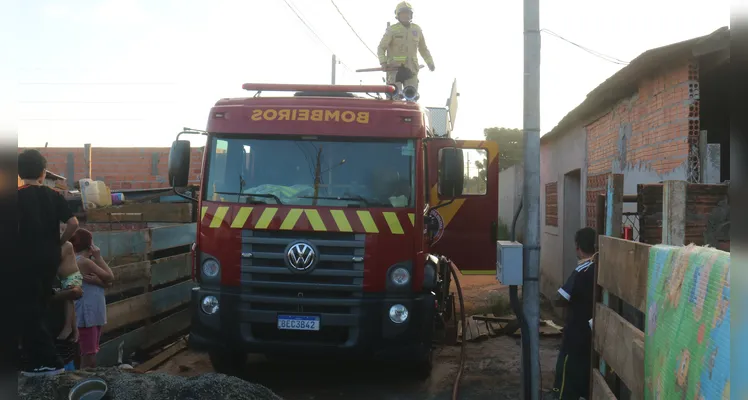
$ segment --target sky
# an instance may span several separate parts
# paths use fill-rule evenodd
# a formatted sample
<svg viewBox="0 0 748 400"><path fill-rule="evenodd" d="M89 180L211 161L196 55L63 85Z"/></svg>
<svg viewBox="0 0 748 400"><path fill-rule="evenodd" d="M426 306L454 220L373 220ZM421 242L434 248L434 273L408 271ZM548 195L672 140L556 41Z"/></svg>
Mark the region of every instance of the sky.
<svg viewBox="0 0 748 400"><path fill-rule="evenodd" d="M85 142L95 147L167 147L183 127L204 129L210 107L221 98L247 95L240 87L244 82L329 83L331 78L331 57L333 51L343 63L336 70L338 84L382 83L380 73L354 73L356 69L376 67L379 62L357 38L329 0L288 0L318 35L321 41L302 23L283 0L36 0L30 1L0 0L3 10L0 46L11 56L0 62L0 130L18 128L18 146L82 147ZM454 135L463 139L481 139L486 127L522 128L523 117L523 5L521 1L474 0L469 2L438 0L414 0L414 22L420 25L437 67L435 72L422 70L420 77L421 105L444 106L455 78L460 95ZM589 0L540 0L540 26L586 48L628 61L649 49L704 35L729 24L729 0L631 0L624 2ZM584 100L586 94L623 66L596 57L556 37L543 33L541 55L541 133L551 130L562 117ZM368 47L375 51L388 21L394 23L395 0L334 0Z"/></svg>

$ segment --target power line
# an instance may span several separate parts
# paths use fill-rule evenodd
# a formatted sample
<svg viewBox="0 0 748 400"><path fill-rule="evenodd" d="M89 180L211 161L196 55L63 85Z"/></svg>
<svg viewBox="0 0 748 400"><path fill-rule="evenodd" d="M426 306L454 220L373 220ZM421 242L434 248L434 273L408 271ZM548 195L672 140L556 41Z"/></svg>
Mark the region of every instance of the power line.
<svg viewBox="0 0 748 400"><path fill-rule="evenodd" d="M357 32L352 25L345 16L337 5L334 0L331 0L331 2L335 8L342 18L346 23L354 34L359 40L374 57L378 59L378 55L371 49Z"/></svg>
<svg viewBox="0 0 748 400"><path fill-rule="evenodd" d="M624 65L628 65L629 62L610 56L604 54L588 48L565 38L562 36L550 30L546 29L542 29L539 31L547 33L572 45L581 49L586 52L604 60L615 64Z"/></svg>
<svg viewBox="0 0 748 400"><path fill-rule="evenodd" d="M288 0L282 0L291 10L296 16L304 25L317 39L322 45L326 47L328 51L334 55L335 53L326 43L320 36L300 14L300 11L294 8ZM342 60L338 59L338 62L344 66L348 71L353 72L351 68L346 64Z"/></svg>

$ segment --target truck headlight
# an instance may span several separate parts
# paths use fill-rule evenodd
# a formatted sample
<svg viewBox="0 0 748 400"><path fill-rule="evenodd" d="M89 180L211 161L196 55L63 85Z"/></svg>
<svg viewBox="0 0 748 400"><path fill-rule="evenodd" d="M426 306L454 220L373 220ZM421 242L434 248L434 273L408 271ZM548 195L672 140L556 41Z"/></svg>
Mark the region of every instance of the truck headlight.
<svg viewBox="0 0 748 400"><path fill-rule="evenodd" d="M402 267L398 267L393 269L390 275L390 279L393 284L397 286L404 286L410 283L411 276L409 272L406 268Z"/></svg>
<svg viewBox="0 0 748 400"><path fill-rule="evenodd" d="M409 314L408 309L404 305L400 304L396 304L391 307L389 311L389 317L392 322L396 324L401 324L407 321Z"/></svg>
<svg viewBox="0 0 748 400"><path fill-rule="evenodd" d="M201 309L205 314L210 315L216 314L219 310L219 303L218 299L214 296L208 296L204 297L201 303Z"/></svg>
<svg viewBox="0 0 748 400"><path fill-rule="evenodd" d="M203 263L202 267L202 271L205 277L213 278L218 275L220 271L220 267L217 261L213 259L208 259Z"/></svg>

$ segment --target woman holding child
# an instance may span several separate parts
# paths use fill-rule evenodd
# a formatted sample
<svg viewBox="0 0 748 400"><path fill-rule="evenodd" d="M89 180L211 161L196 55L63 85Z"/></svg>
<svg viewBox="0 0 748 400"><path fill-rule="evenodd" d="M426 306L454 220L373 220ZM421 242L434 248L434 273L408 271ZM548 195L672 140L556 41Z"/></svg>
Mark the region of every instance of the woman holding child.
<svg viewBox="0 0 748 400"><path fill-rule="evenodd" d="M96 367L96 356L99 351L99 347L102 328L106 323L106 311L105 288L109 286L114 278L113 272L101 255L100 249L93 243L92 234L87 230L79 228L70 240L76 254L76 260L78 268L83 276L83 295L75 304L75 312L79 334L79 342L81 358L80 369Z"/></svg>

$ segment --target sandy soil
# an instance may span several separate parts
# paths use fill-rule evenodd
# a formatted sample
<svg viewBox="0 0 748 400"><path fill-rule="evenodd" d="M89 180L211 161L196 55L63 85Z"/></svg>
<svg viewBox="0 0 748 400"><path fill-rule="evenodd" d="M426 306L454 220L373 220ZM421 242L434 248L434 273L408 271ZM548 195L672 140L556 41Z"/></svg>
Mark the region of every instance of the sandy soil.
<svg viewBox="0 0 748 400"><path fill-rule="evenodd" d="M312 364L304 363L279 363L266 361L263 357L251 357L244 379L265 385L287 400L367 399L378 400L434 400L451 399L452 387L458 369L460 357L460 347L445 347L438 350L435 359L436 363L431 378L423 383L398 378L398 370L392 366L371 364L362 365L316 362ZM499 337L476 343L469 343L467 347L467 359L461 386L460 399L516 399L520 397L520 339L512 337ZM499 286L492 276L462 276L460 280L469 314L485 310L497 302L508 303L508 288ZM165 363L157 370L181 376L193 376L212 371L207 355L187 350L179 354ZM540 343L542 379L544 389L549 389L553 379L553 375L560 338L542 338Z"/></svg>

